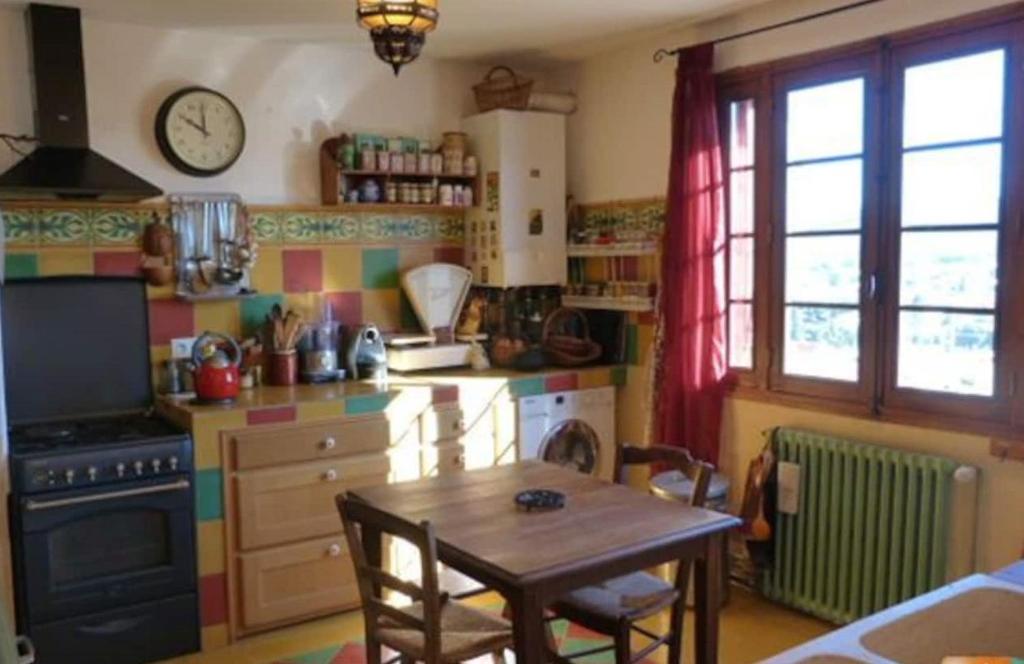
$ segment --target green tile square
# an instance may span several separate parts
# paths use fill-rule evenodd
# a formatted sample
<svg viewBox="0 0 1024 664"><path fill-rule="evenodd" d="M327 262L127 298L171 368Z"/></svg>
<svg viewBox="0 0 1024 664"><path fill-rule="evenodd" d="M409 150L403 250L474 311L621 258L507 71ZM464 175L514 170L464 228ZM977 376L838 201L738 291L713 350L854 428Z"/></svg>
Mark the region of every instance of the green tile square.
<svg viewBox="0 0 1024 664"><path fill-rule="evenodd" d="M6 255L5 262L4 271L6 278L16 279L20 278L35 277L39 275L38 258L37 254L33 253L12 253Z"/></svg>
<svg viewBox="0 0 1024 664"><path fill-rule="evenodd" d="M349 415L377 413L386 409L391 399L391 395L387 393L349 397L345 403L345 413Z"/></svg>
<svg viewBox="0 0 1024 664"><path fill-rule="evenodd" d="M542 395L546 392L545 381L541 376L536 378L527 378L514 380L509 382L509 390L514 398L519 398L527 396Z"/></svg>
<svg viewBox="0 0 1024 664"><path fill-rule="evenodd" d="M386 249L363 249L362 264L362 287L368 289L387 289L399 287L399 252L397 248L390 248Z"/></svg>
<svg viewBox="0 0 1024 664"><path fill-rule="evenodd" d="M622 386L626 385L627 379L627 368L624 366L617 366L610 369L610 378L612 385L618 386Z"/></svg>
<svg viewBox="0 0 1024 664"><path fill-rule="evenodd" d="M201 522L220 519L223 517L222 478L221 468L200 470L195 472L196 494L196 508L197 520Z"/></svg>
<svg viewBox="0 0 1024 664"><path fill-rule="evenodd" d="M250 336L257 333L275 304L284 307L284 296L280 294L262 294L241 300L241 328L244 336Z"/></svg>
<svg viewBox="0 0 1024 664"><path fill-rule="evenodd" d="M636 324L628 324L626 327L626 360L629 365L639 365L638 337L638 329Z"/></svg>

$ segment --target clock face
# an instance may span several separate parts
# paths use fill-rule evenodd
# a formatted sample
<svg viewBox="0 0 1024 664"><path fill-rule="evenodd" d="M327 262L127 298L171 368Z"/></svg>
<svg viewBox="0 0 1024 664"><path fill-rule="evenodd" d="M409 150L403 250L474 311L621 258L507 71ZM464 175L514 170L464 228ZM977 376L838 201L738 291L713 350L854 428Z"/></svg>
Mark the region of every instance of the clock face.
<svg viewBox="0 0 1024 664"><path fill-rule="evenodd" d="M157 117L156 132L159 145L164 155L176 168L191 175L208 176L221 173L233 164L241 154L245 141L245 129L242 117L232 102L217 92L203 88L188 88L171 95L162 105Z"/></svg>

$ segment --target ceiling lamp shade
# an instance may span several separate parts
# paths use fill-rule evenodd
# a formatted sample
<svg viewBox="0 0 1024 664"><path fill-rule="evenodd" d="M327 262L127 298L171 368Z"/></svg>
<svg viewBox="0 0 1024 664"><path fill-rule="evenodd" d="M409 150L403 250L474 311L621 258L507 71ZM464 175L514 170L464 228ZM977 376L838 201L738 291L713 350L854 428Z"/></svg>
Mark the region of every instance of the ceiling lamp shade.
<svg viewBox="0 0 1024 664"><path fill-rule="evenodd" d="M438 19L437 0L358 0L357 15L360 24L369 30L377 56L392 66L397 77L402 65L409 63L417 58L425 41L425 34L435 29Z"/></svg>

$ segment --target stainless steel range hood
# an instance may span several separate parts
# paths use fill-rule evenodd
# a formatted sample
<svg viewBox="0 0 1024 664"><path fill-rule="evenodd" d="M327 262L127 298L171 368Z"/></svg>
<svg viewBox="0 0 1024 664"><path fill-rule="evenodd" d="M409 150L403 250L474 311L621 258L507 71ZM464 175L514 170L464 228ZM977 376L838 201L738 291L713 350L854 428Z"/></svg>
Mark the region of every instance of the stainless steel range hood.
<svg viewBox="0 0 1024 664"><path fill-rule="evenodd" d="M31 4L27 10L35 92L36 130L39 146L25 158L0 176L0 199L86 199L116 201L136 201L161 195L160 189L91 149L89 145L88 124L80 12L75 8Z"/></svg>

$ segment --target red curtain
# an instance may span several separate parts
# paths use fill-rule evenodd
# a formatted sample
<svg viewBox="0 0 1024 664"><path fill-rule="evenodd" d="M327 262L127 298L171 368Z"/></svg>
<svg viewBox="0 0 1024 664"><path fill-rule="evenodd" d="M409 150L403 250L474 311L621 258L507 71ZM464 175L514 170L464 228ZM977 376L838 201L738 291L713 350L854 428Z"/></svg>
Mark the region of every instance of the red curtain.
<svg viewBox="0 0 1024 664"><path fill-rule="evenodd" d="M724 186L713 67L713 45L707 44L684 49L679 55L674 101L670 173L659 302L660 360L657 364L655 442L687 447L695 457L718 465L719 439L726 374L724 266Z"/></svg>

